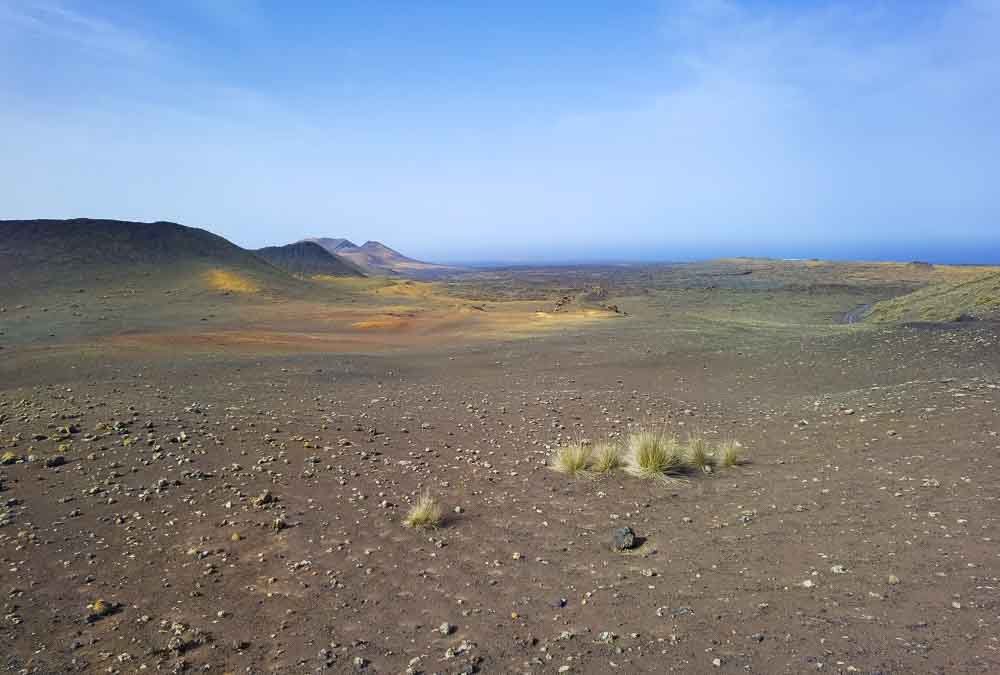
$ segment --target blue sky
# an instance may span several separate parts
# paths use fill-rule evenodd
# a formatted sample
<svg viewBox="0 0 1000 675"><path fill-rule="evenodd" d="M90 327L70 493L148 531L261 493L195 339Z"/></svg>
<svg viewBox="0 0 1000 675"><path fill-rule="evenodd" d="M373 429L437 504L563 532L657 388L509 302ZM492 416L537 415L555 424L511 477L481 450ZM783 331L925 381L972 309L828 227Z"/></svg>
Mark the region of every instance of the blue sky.
<svg viewBox="0 0 1000 675"><path fill-rule="evenodd" d="M698 0L615 2L271 2L240 0L124 1L0 0L0 218L83 216L175 221L211 229L246 247L276 244L315 235L381 240L409 254L430 259L496 261L675 259L740 254L1000 262L1000 0L849 2Z"/></svg>

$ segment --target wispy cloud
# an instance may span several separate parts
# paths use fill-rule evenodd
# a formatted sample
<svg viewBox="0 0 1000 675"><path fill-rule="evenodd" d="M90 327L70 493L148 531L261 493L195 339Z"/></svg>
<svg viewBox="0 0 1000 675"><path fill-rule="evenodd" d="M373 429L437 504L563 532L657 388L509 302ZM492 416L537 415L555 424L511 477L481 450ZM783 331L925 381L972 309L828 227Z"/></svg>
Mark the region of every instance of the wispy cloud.
<svg viewBox="0 0 1000 675"><path fill-rule="evenodd" d="M84 12L56 2L15 1L0 4L0 16L28 31L32 31L49 39L63 40L92 50L105 51L133 57L149 53L154 45L147 37L120 25L91 11Z"/></svg>

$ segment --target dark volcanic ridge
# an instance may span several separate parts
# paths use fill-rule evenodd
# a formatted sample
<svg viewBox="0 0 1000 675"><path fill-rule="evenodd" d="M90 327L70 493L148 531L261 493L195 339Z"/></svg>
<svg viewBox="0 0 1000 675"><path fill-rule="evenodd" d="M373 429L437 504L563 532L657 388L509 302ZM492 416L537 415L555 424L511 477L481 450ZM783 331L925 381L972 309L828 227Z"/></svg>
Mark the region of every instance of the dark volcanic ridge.
<svg viewBox="0 0 1000 675"><path fill-rule="evenodd" d="M320 275L364 277L364 273L353 264L331 253L325 248L319 244L311 241L303 241L281 246L266 247L255 251L256 254L273 265L297 276L309 276Z"/></svg>
<svg viewBox="0 0 1000 675"><path fill-rule="evenodd" d="M349 240L344 238L337 238L321 237L319 238L307 238L302 241L315 243L321 246L328 251L332 253L337 253L340 249L351 250L360 248Z"/></svg>
<svg viewBox="0 0 1000 675"><path fill-rule="evenodd" d="M254 254L211 232L170 222L161 221L149 223L101 219L78 218L67 220L0 220L0 285L19 286L36 283L77 283L125 278L137 273L169 277L189 272L193 267L222 267L267 280L291 280L287 275Z"/></svg>
<svg viewBox="0 0 1000 675"><path fill-rule="evenodd" d="M221 259L237 262L247 260L251 254L222 237L204 230L164 221L150 223L113 220L79 218L68 220L12 220L0 221L0 255L5 262L18 266L59 263L76 264L105 264L109 263L154 264L170 263L190 258Z"/></svg>

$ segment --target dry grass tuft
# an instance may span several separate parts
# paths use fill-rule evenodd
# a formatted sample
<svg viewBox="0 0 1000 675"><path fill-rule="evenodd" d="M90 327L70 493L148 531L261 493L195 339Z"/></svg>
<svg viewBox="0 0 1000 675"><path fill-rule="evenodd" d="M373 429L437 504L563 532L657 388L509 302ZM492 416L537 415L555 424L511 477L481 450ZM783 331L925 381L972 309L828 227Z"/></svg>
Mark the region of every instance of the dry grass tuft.
<svg viewBox="0 0 1000 675"><path fill-rule="evenodd" d="M578 443L558 448L552 460L551 467L556 471L572 476L585 472L590 468L592 453L592 448Z"/></svg>
<svg viewBox="0 0 1000 675"><path fill-rule="evenodd" d="M630 434L627 444L626 470L634 476L646 479L666 479L668 473L678 472L685 464L683 453L675 437L660 431L641 430Z"/></svg>
<svg viewBox="0 0 1000 675"><path fill-rule="evenodd" d="M623 460L620 449L616 444L610 443L599 443L595 449L591 470L595 473L602 474L610 473L620 468L623 464Z"/></svg>
<svg viewBox="0 0 1000 675"><path fill-rule="evenodd" d="M118 612L118 606L114 603L100 599L94 600L94 602L87 606L88 612L86 619L88 623L92 623Z"/></svg>
<svg viewBox="0 0 1000 675"><path fill-rule="evenodd" d="M623 445L612 441L599 442L594 446L577 443L558 448L553 454L548 465L551 469L567 475L593 478L612 473L621 468L634 477L672 482L685 482L687 475L697 472L712 473L716 467L731 467L743 464L742 446L735 439L728 439L714 445L700 432L690 432L682 444L674 434L659 429L641 428L629 434Z"/></svg>
<svg viewBox="0 0 1000 675"><path fill-rule="evenodd" d="M744 459L742 455L742 450L738 442L732 439L729 439L722 442L719 446L716 454L720 465L724 467L731 467L739 465L743 463Z"/></svg>
<svg viewBox="0 0 1000 675"><path fill-rule="evenodd" d="M441 526L443 522L443 512L442 508L435 498L428 493L424 493L410 509L403 523L408 527L422 529L435 529Z"/></svg>
<svg viewBox="0 0 1000 675"><path fill-rule="evenodd" d="M699 434L694 434L688 437L687 443L686 462L690 468L705 471L710 471L714 463L714 458L709 450L709 445L705 438Z"/></svg>

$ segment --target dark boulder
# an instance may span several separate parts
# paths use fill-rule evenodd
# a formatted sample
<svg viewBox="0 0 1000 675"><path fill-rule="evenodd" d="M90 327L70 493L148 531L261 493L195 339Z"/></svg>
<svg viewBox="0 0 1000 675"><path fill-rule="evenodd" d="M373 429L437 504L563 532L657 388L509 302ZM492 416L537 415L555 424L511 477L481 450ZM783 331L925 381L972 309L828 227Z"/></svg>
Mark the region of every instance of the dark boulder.
<svg viewBox="0 0 1000 675"><path fill-rule="evenodd" d="M629 527L624 527L613 530L612 547L614 551L623 551L633 549L636 545L636 537L634 531Z"/></svg>

